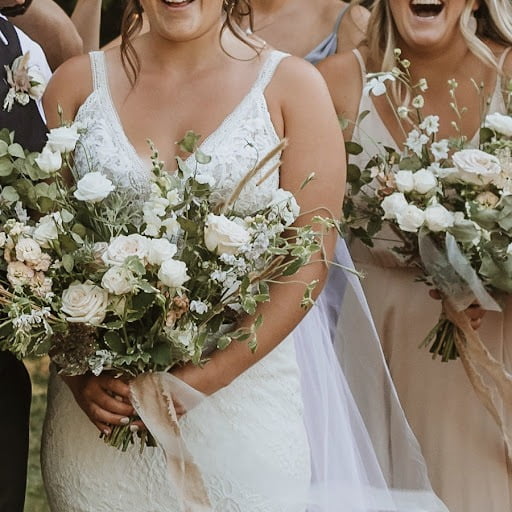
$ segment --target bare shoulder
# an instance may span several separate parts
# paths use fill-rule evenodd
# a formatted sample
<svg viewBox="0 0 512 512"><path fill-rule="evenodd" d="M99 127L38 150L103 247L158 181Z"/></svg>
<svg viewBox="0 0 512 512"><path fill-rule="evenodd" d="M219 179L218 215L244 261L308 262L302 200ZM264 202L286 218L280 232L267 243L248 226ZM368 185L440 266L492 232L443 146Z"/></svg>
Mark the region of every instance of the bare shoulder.
<svg viewBox="0 0 512 512"><path fill-rule="evenodd" d="M365 38L366 30L370 13L366 8L361 5L351 5L348 9L341 22L338 32L338 48L337 53L340 53L346 50L357 47Z"/></svg>
<svg viewBox="0 0 512 512"><path fill-rule="evenodd" d="M72 58L63 63L54 73L46 89L43 101L45 111L50 127L55 125L58 121L57 110L58 105L63 109L64 120L69 121L73 120L80 106L92 92L93 87L90 60L89 55L81 55Z"/></svg>

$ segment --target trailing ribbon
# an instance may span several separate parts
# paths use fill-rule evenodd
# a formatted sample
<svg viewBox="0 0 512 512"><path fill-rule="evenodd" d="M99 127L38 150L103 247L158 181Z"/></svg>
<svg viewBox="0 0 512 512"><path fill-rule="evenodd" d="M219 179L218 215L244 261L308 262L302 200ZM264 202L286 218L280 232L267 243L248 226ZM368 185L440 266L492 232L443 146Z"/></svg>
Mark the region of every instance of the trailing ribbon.
<svg viewBox="0 0 512 512"><path fill-rule="evenodd" d="M458 311L456 306L449 297L443 300L443 308L448 318L457 328L455 335L455 344L468 377L477 395L491 415L500 429L507 449L507 456L512 465L512 422L507 418L506 409L512 405L512 376L499 361L495 359L483 343L478 334L471 326L468 318L463 311Z"/></svg>
<svg viewBox="0 0 512 512"><path fill-rule="evenodd" d="M202 400L202 395L186 385L175 377L165 372L143 373L130 383L132 402L137 413L164 451L170 481L175 488L181 503L183 512L213 512L212 507L210 503L199 467L195 464L181 434L177 416L172 397L178 397L188 410Z"/></svg>

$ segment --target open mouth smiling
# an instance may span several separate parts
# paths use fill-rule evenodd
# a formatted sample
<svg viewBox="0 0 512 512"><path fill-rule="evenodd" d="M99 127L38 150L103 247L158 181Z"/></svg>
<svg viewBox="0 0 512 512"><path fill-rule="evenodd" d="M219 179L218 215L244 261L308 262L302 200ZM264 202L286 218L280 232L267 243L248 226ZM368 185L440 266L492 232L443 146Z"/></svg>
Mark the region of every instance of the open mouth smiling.
<svg viewBox="0 0 512 512"><path fill-rule="evenodd" d="M182 7L189 4L193 2L195 0L161 0L163 3L171 7Z"/></svg>
<svg viewBox="0 0 512 512"><path fill-rule="evenodd" d="M430 18L435 17L441 13L444 7L444 3L439 0L412 0L410 3L410 8L414 15L424 18Z"/></svg>

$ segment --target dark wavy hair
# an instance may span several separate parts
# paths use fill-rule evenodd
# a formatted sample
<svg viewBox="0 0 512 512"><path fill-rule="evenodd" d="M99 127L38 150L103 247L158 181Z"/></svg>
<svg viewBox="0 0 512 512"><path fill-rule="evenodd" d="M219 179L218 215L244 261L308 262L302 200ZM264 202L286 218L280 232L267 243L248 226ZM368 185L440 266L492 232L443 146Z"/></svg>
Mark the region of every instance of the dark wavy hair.
<svg viewBox="0 0 512 512"><path fill-rule="evenodd" d="M121 28L121 58L123 66L133 87L140 72L140 60L132 43L133 38L139 33L142 27L142 17L143 9L139 0L128 0L123 16ZM220 35L227 29L237 38L252 48L256 49L252 44L245 36L244 32L240 28L240 23L244 17L248 17L251 30L252 28L252 9L250 4L250 0L224 0L223 5L223 9L225 16Z"/></svg>

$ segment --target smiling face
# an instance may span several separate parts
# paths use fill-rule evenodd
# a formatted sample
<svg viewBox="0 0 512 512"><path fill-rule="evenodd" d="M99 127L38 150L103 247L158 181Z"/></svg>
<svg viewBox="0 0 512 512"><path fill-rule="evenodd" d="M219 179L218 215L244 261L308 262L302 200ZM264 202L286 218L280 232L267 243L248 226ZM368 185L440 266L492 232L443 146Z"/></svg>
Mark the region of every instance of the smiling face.
<svg viewBox="0 0 512 512"><path fill-rule="evenodd" d="M152 31L166 39L177 42L182 42L199 38L210 31L221 29L223 0L141 0L141 4L147 16Z"/></svg>
<svg viewBox="0 0 512 512"><path fill-rule="evenodd" d="M467 0L388 0L391 13L397 27L399 46L406 46L416 50L435 49L441 49L446 45L453 44L455 40L463 38L459 29L459 20L467 5ZM475 1L474 9L479 6Z"/></svg>

